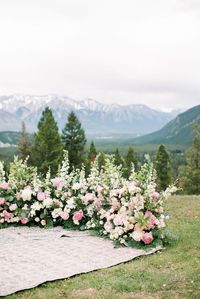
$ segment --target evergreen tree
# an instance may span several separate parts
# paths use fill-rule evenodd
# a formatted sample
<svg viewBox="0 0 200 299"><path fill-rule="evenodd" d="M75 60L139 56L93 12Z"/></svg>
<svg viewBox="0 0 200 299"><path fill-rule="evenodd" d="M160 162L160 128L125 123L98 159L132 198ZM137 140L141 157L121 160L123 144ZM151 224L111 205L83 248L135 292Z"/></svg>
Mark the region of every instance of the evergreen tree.
<svg viewBox="0 0 200 299"><path fill-rule="evenodd" d="M62 156L62 149L63 149L58 129L57 123L56 123L51 110L47 106L42 113L41 119L38 124L38 131L35 135L34 140L34 144L32 154L32 158L33 164L37 167L40 172L45 174L48 170L50 166L52 176L55 175L57 171L59 163L61 162Z"/></svg>
<svg viewBox="0 0 200 299"><path fill-rule="evenodd" d="M125 167L124 174L126 178L130 178L129 177L131 173L133 163L134 165L135 171L139 170L138 169L138 162L136 154L134 151L133 147L130 146L128 149L127 155L125 157Z"/></svg>
<svg viewBox="0 0 200 299"><path fill-rule="evenodd" d="M93 162L95 159L97 155L97 151L94 143L93 140L90 145L90 147L88 155L88 160L89 162Z"/></svg>
<svg viewBox="0 0 200 299"><path fill-rule="evenodd" d="M22 122L22 128L21 130L19 139L18 144L19 153L19 157L24 160L25 158L26 160L27 156L31 156L31 145L28 134L26 130L25 122Z"/></svg>
<svg viewBox="0 0 200 299"><path fill-rule="evenodd" d="M86 164L86 174L89 175L91 166L91 164L95 159L97 155L97 151L93 141L92 141L90 145L90 146L87 159Z"/></svg>
<svg viewBox="0 0 200 299"><path fill-rule="evenodd" d="M120 155L119 150L117 147L116 150L114 154L114 163L116 166L120 166L120 164L123 168L124 166L124 162Z"/></svg>
<svg viewBox="0 0 200 299"><path fill-rule="evenodd" d="M159 146L156 157L155 168L157 172L157 181L159 190L165 190L171 182L172 178L171 171L171 166L169 154L168 154L164 145L163 144Z"/></svg>
<svg viewBox="0 0 200 299"><path fill-rule="evenodd" d="M192 147L187 151L186 156L186 160L187 164L184 168L183 177L184 191L189 194L200 194L200 133L198 133L194 139L193 142Z"/></svg>
<svg viewBox="0 0 200 299"><path fill-rule="evenodd" d="M100 152L98 156L98 166L100 170L103 169L104 165L105 167L105 162L106 156L104 152Z"/></svg>
<svg viewBox="0 0 200 299"><path fill-rule="evenodd" d="M62 136L61 136L64 147L68 152L69 156L70 168L81 168L81 166L84 161L84 152L86 141L85 133L82 127L80 122L74 112L72 110L68 116L67 122L62 132Z"/></svg>

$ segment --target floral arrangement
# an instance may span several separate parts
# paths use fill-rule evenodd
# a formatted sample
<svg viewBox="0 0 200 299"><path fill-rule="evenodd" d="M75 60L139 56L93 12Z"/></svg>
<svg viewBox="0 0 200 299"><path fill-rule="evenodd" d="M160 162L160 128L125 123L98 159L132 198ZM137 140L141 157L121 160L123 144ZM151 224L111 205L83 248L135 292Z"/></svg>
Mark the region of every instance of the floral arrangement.
<svg viewBox="0 0 200 299"><path fill-rule="evenodd" d="M86 177L84 169L69 171L68 153L65 151L63 161L59 169L56 177L51 179L50 170L44 179L37 174L37 169L27 165L27 160L23 161L16 158L10 166L10 172L6 180L3 165L0 161L0 227L5 227L9 225L38 225L44 227L48 227L60 225L66 228L75 228L83 230L91 230L114 241L116 245L135 246L139 244L157 244L165 239L165 229L167 216L164 214L163 207L164 200L178 189L174 186L171 186L161 193L157 192L155 183L156 175L152 164L148 156L146 158L146 163L142 166L140 171L136 173L133 165L131 175L129 179L123 178L121 168L114 165L112 156L106 156L106 162L104 168L100 170L98 166L98 156L92 165L90 175Z"/></svg>

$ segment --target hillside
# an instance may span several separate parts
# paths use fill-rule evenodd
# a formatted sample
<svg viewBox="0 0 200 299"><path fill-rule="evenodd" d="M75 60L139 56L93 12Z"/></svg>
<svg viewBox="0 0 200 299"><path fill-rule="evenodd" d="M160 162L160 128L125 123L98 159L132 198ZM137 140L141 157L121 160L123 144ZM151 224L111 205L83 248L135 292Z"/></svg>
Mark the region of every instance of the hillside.
<svg viewBox="0 0 200 299"><path fill-rule="evenodd" d="M134 141L135 144L158 144L162 143L169 144L191 144L193 137L193 135L192 128L194 124L200 124L200 105L198 105L180 114L161 129L160 130L150 134L135 138Z"/></svg>
<svg viewBox="0 0 200 299"><path fill-rule="evenodd" d="M62 130L66 122L69 112L73 110L79 118L87 134L100 134L104 137L111 134L122 134L127 133L132 134L132 137L153 132L153 131L157 130L174 118L174 112L176 116L177 114L176 110L169 113L158 111L147 106L139 104L135 105L104 104L91 99L86 99L78 101L64 96L50 95L42 96L20 95L13 95L9 96L0 96L0 121L0 131L20 131L22 121L24 121L29 132L35 132L37 129L37 124L45 107L47 106L52 109L55 118L58 124L60 130Z"/></svg>

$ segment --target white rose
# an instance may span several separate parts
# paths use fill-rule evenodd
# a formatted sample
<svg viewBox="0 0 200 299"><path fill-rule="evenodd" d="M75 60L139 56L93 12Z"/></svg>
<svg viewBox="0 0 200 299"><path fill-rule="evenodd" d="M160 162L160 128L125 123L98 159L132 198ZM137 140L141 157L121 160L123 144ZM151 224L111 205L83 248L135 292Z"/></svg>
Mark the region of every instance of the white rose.
<svg viewBox="0 0 200 299"><path fill-rule="evenodd" d="M131 236L134 240L138 242L141 241L142 235L143 237L143 232L139 231L134 231L131 235Z"/></svg>

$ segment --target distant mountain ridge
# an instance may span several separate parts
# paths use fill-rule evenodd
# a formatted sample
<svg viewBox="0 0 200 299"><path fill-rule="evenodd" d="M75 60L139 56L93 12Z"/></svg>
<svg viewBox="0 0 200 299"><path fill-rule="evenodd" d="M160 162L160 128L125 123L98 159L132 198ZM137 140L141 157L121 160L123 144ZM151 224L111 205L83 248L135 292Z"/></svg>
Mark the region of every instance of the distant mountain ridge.
<svg viewBox="0 0 200 299"><path fill-rule="evenodd" d="M129 133L135 135L140 135L149 133L159 129L174 117L174 112L170 113L155 110L143 105L128 105L124 106L117 104L103 104L91 99L86 99L79 101L63 96L52 95L42 96L20 95L13 95L9 96L0 96L0 131L19 131L21 128L21 122L25 121L28 131L33 132L37 130L37 124L41 116L43 110L47 105L51 108L60 130L63 128L67 120L68 113L73 110L79 118L87 134L105 133L103 134L118 133Z"/></svg>
<svg viewBox="0 0 200 299"><path fill-rule="evenodd" d="M197 105L180 114L174 119L172 120L160 130L153 133L136 138L134 141L135 144L158 144L162 143L169 144L191 144L194 136L193 131L193 125L198 124L200 125L200 105Z"/></svg>

